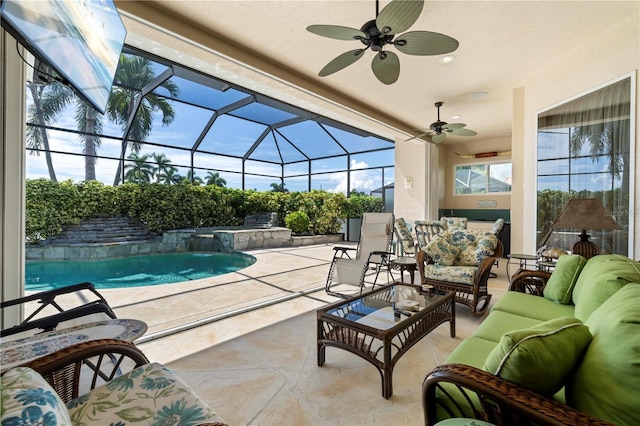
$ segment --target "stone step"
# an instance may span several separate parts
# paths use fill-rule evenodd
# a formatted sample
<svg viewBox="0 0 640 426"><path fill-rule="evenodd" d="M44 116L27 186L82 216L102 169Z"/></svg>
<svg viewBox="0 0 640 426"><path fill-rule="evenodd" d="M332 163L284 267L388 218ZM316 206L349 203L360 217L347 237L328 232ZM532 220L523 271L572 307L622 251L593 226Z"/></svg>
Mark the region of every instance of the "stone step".
<svg viewBox="0 0 640 426"><path fill-rule="evenodd" d="M148 231L145 225L138 219L121 216L115 216L113 217L95 217L83 218L79 224L69 225L65 225L61 234L47 238L47 244L58 245L65 245L87 243L111 243L126 242L149 241L155 239L156 235Z"/></svg>

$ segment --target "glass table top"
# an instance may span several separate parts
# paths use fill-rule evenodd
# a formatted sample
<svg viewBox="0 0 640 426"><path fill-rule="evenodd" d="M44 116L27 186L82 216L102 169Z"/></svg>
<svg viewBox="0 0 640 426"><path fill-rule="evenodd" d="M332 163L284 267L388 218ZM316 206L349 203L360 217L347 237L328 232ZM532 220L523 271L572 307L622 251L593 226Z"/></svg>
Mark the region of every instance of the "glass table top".
<svg viewBox="0 0 640 426"><path fill-rule="evenodd" d="M436 292L426 292L421 290L416 286L397 284L364 295L359 298L351 300L327 310L327 314L362 324L381 330L386 330L393 327L403 320L438 302L447 295Z"/></svg>

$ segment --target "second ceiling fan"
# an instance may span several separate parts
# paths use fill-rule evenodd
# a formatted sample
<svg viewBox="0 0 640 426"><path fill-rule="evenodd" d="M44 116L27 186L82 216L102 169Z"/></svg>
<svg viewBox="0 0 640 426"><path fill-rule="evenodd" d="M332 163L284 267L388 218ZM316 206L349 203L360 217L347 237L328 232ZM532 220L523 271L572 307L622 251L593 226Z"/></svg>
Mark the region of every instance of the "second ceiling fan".
<svg viewBox="0 0 640 426"><path fill-rule="evenodd" d="M467 125L463 123L448 123L440 120L440 107L445 103L440 101L435 103L435 105L438 111L437 121L432 123L428 129L415 129L425 132L408 139L407 141L427 136L433 144L438 144L444 142L448 133L457 136L473 136L477 135L477 132L464 128Z"/></svg>
<svg viewBox="0 0 640 426"><path fill-rule="evenodd" d="M384 49L388 45L393 45L401 52L411 55L437 55L449 53L458 49L459 42L453 38L443 34L426 31L413 31L398 35L414 24L419 17L423 7L424 0L393 0L378 14L380 1L376 0L376 19L367 22L359 29L341 26L329 25L309 25L306 30L318 35L340 40L359 40L365 47L345 52L331 61L317 74L322 77L332 74L354 63L362 57L364 52L369 48L376 53L371 65L374 75L383 83L388 85L397 81L400 71L400 64L398 56L394 53Z"/></svg>

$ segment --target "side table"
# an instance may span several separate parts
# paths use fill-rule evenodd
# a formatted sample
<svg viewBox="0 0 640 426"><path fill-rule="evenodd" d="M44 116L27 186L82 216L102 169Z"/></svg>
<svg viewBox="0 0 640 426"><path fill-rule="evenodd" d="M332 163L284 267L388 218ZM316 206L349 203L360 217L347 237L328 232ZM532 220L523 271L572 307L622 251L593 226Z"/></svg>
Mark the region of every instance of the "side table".
<svg viewBox="0 0 640 426"><path fill-rule="evenodd" d="M417 269L417 263L415 257L408 257L399 257L395 259L391 260L389 265L391 269L395 270L399 270L401 274L401 281L404 282L403 275L404 271L408 271L411 279L411 284L414 284L415 276L415 272Z"/></svg>
<svg viewBox="0 0 640 426"><path fill-rule="evenodd" d="M512 274L509 273L510 267L511 262L513 258L517 261L512 263L518 263L518 269L513 275L524 269L528 269L528 262L537 262L538 259L538 255L518 254L508 254L507 257L508 259L506 269L507 275L510 282L511 282Z"/></svg>
<svg viewBox="0 0 640 426"><path fill-rule="evenodd" d="M109 319L41 333L27 337L2 342L1 347L0 373L11 368L83 341L111 338L132 342L146 332L148 326L143 321L132 319Z"/></svg>

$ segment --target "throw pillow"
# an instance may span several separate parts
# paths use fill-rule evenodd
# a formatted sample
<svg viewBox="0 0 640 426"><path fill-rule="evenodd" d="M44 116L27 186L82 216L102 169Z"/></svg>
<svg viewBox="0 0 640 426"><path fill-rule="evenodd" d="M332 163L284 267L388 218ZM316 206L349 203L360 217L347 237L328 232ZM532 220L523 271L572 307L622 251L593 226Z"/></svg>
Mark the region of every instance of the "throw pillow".
<svg viewBox="0 0 640 426"><path fill-rule="evenodd" d="M567 404L594 417L619 425L640 425L640 405L638 399L638 386L640 382L640 284L630 283L619 290L594 311L585 323L593 335L593 339L586 351L582 361L572 378L567 382L565 392Z"/></svg>
<svg viewBox="0 0 640 426"><path fill-rule="evenodd" d="M592 338L589 328L576 318L563 317L542 323L528 329L511 331L503 335L498 344L488 356L485 362L483 369L495 375L547 396L551 396L562 388L567 378L579 361Z"/></svg>
<svg viewBox="0 0 640 426"><path fill-rule="evenodd" d="M442 235L437 235L427 245L424 249L425 253L435 262L440 265L447 266L453 265L460 250L458 247L450 243L446 237Z"/></svg>
<svg viewBox="0 0 640 426"><path fill-rule="evenodd" d="M24 367L16 367L6 372L1 379L1 404L2 410L1 425L18 424L72 425L66 406L51 386L34 370Z"/></svg>
<svg viewBox="0 0 640 426"><path fill-rule="evenodd" d="M545 298L560 304L572 304L572 292L579 275L587 261L587 259L579 255L565 255L559 257L554 270L549 279L544 289L543 294Z"/></svg>

